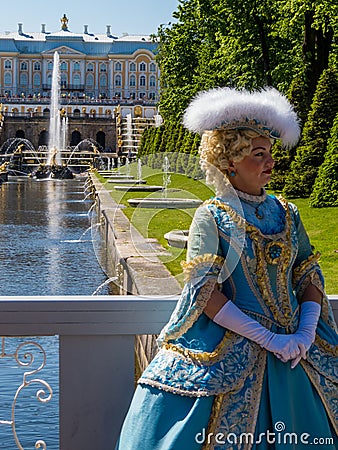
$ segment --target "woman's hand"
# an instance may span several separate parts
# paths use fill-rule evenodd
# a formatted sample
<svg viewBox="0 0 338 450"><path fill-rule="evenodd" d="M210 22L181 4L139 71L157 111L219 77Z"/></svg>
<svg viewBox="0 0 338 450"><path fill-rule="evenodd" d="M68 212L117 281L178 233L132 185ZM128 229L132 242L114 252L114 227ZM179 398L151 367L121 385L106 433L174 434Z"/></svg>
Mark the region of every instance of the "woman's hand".
<svg viewBox="0 0 338 450"><path fill-rule="evenodd" d="M295 334L296 341L300 350L300 355L292 361L291 366L292 368L296 367L302 358L306 360L306 354L311 346L315 339L316 331L317 324L320 316L321 309L321 305L316 301L312 301L308 300L310 301L305 301L301 304L301 308L299 324L298 328Z"/></svg>
<svg viewBox="0 0 338 450"><path fill-rule="evenodd" d="M215 316L225 304L228 300L218 289L217 286L216 286L210 297L206 306L204 309L204 312L212 321Z"/></svg>
<svg viewBox="0 0 338 450"><path fill-rule="evenodd" d="M271 333L272 335L270 340L265 344L263 346L265 349L273 353L283 362L287 362L287 361L296 359L301 353L296 336L293 334L288 335Z"/></svg>

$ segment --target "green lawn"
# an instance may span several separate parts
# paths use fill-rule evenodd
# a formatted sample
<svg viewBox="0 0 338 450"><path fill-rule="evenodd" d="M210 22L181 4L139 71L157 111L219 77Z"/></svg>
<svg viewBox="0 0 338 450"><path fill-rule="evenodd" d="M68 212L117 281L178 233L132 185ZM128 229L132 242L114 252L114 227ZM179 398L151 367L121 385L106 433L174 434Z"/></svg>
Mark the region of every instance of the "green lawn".
<svg viewBox="0 0 338 450"><path fill-rule="evenodd" d="M123 211L136 228L140 231L143 236L155 238L169 251L172 256L160 257L168 268L182 282L180 262L186 258L186 251L181 249L168 246L164 234L174 229L188 229L192 219L195 209L177 210L163 209L134 208L128 205L127 199L138 197L161 197L162 193L136 192L125 192L114 190L114 184L105 182L105 187L110 190L112 196L116 202L125 205ZM326 281L326 290L328 294L338 294L338 274L336 269L338 265L338 246L337 237L338 208L310 208L307 199L297 199L292 201L299 209L301 217L308 232L312 244L322 255L320 261ZM202 181L195 180L179 174L171 174L171 182L169 186L170 196L197 198L204 200L210 198L214 192ZM160 168L158 171L142 166L142 178L146 180L148 185L162 185L163 175ZM128 170L130 174L136 176L137 172L136 164L131 164ZM126 172L126 166L120 168L120 173ZM98 174L99 179L104 183L105 179Z"/></svg>
<svg viewBox="0 0 338 450"><path fill-rule="evenodd" d="M338 241L337 236L338 226L338 207L328 208L310 208L307 199L296 199L292 201L298 208L305 227L309 235L311 243L317 251L321 253L320 263L325 277L326 285L326 292L329 294L338 294Z"/></svg>

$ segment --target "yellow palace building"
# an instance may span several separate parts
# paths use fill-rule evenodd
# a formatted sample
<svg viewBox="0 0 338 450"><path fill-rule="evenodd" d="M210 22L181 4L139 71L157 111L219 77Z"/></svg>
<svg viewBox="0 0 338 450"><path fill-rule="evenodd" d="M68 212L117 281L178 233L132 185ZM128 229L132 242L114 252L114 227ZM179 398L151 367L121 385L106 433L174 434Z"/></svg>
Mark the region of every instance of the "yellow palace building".
<svg viewBox="0 0 338 450"><path fill-rule="evenodd" d="M116 126L113 131L107 129L107 121L116 125L115 113L117 108L123 120L128 114L133 118L148 122L154 119L159 95L159 70L155 58L157 44L148 36L138 36L125 34L120 37L114 35L109 24L104 33L93 33L86 24L82 33L74 33L69 28L68 19L65 14L61 19L59 29L53 32L48 31L46 25L42 23L40 32L27 32L19 22L17 32L5 32L0 34L0 94L1 112L8 127L3 127L0 137L0 144L5 140L12 137L24 137L30 140L35 147L46 144L43 132L48 131L40 119L39 129L31 130L22 122L16 124L16 119L23 118L41 119L49 117L49 105L52 85L53 59L55 51L59 54L60 70L61 104L64 113L69 119L70 145L76 145L80 139L88 136L98 141L102 147L109 147L114 151L121 140L116 134ZM89 119L96 119L90 123L95 128L90 130L86 124Z"/></svg>
<svg viewBox="0 0 338 450"><path fill-rule="evenodd" d="M61 20L61 29L55 32L46 32L46 25L42 23L40 32L24 32L23 25L19 23L17 32L6 32L0 35L0 91L2 96L14 97L19 96L48 96L51 87L53 64L53 55L56 50L60 54L61 76L61 87L64 94L79 98L140 99L156 101L158 93L158 68L154 58L156 44L152 42L149 36L124 35L120 37L112 35L109 24L104 34L91 33L88 29L88 25L84 25L83 33L79 34L71 32L68 27L68 20L65 15Z"/></svg>

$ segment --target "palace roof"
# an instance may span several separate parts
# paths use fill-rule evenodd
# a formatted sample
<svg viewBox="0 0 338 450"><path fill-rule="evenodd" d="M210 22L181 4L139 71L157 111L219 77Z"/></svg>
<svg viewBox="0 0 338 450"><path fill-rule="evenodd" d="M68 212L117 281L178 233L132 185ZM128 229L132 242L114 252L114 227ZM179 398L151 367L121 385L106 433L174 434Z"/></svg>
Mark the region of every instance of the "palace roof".
<svg viewBox="0 0 338 450"><path fill-rule="evenodd" d="M22 30L22 25L19 23L19 30L15 32L10 32L0 33L0 52L26 54L49 53L55 49L63 46L88 55L127 54L131 54L140 49L145 49L155 53L157 44L152 41L149 35L133 35L125 34L119 37L110 34L110 32L105 34L97 34L88 32L80 33L73 33L67 29L63 29L56 32L37 32L27 33Z"/></svg>

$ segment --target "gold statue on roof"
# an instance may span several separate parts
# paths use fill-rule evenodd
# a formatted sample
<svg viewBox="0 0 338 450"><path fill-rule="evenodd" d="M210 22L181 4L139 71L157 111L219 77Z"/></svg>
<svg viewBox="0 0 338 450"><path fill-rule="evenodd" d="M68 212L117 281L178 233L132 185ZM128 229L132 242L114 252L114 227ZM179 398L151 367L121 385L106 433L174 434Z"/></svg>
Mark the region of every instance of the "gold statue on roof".
<svg viewBox="0 0 338 450"><path fill-rule="evenodd" d="M62 30L68 30L68 23L69 19L67 17L65 13L64 16L60 19L61 23L61 26Z"/></svg>

